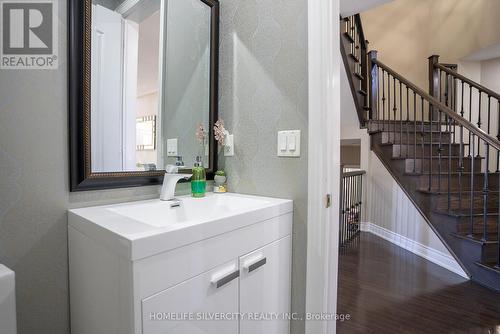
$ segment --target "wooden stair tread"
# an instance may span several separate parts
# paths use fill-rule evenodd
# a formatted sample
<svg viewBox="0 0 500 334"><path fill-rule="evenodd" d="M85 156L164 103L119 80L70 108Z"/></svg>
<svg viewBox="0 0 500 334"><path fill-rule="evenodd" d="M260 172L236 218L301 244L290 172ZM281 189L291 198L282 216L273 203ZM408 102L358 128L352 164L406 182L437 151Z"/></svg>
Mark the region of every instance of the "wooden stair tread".
<svg viewBox="0 0 500 334"><path fill-rule="evenodd" d="M446 209L438 209L434 210L435 213L444 214L449 216L458 218L461 217L470 217L470 208L464 208L460 210L458 209L450 209L450 212ZM483 217L483 213L482 208L476 207L474 208L473 209L473 217ZM487 212L487 217L493 217L498 216L498 207Z"/></svg>
<svg viewBox="0 0 500 334"><path fill-rule="evenodd" d="M351 53L350 52L348 56L354 61L354 62L359 63L359 59L353 54Z"/></svg>
<svg viewBox="0 0 500 334"><path fill-rule="evenodd" d="M446 176L450 175L453 176L457 176L461 174L463 176L467 176L474 175L480 177L478 176L483 176L486 174L479 172L475 172L473 173L466 171L459 173L455 171L450 172L446 171L441 171L441 173L434 171L430 173L429 173L429 171L425 171L423 172L414 172L416 173L410 172L405 172L404 175L413 176L429 176L429 174L433 176L437 176L441 175L442 176ZM498 176L498 174L496 173L488 173L489 177Z"/></svg>
<svg viewBox="0 0 500 334"><path fill-rule="evenodd" d="M348 32L344 32L343 34L345 38L346 37L350 43L354 43L354 39L352 38Z"/></svg>
<svg viewBox="0 0 500 334"><path fill-rule="evenodd" d="M430 134L432 132L434 136L434 134L439 135L439 130L437 129L431 130L433 129L423 130L419 129L415 130L410 130L406 131L404 128L402 132L404 136L407 133L411 135L416 133L417 135L421 135L422 133L426 134ZM381 133L379 132L386 133L395 134L397 135L401 133L401 131L399 127L399 122L396 127L396 129L382 129L372 130L368 131L369 134L376 133ZM441 131L441 134L453 134L452 132L446 131ZM391 125L392 128L395 125ZM404 125L403 128L405 127Z"/></svg>
<svg viewBox="0 0 500 334"><path fill-rule="evenodd" d="M415 144L413 143L381 143L378 145L385 146L391 146L395 145L406 146L415 146ZM424 142L424 145L429 145L438 146L440 145L445 146L449 146L449 143L445 143L441 142L442 143L436 142ZM455 143L451 143L451 146L459 146L460 144ZM423 144L417 140L417 142L416 146L420 146ZM468 146L470 144L461 144L464 146Z"/></svg>
<svg viewBox="0 0 500 334"><path fill-rule="evenodd" d="M447 190L444 191L430 190L427 188L417 188L416 190L419 192L440 196L449 194ZM465 190L459 191L455 190L451 190L450 193L452 195L458 196L461 192L463 196L470 195L470 190ZM474 195L478 196L483 194L483 190L473 190ZM496 195L500 193L498 190L491 190L490 189L489 194L494 194Z"/></svg>
<svg viewBox="0 0 500 334"><path fill-rule="evenodd" d="M469 217L471 216L470 213L465 213L467 212L462 213L454 212L456 213L451 213L446 210L441 210L437 209L432 212L443 215L447 215L452 216L457 218L464 217ZM498 217L498 212L492 212L487 214L488 217ZM483 213L473 213L472 217L483 217Z"/></svg>
<svg viewBox="0 0 500 334"><path fill-rule="evenodd" d="M400 157L393 157L390 159L395 160L413 160L416 158L408 156L402 156ZM459 156L454 155L450 156L446 155L441 155L441 159L460 159L461 157ZM431 159L430 156L426 156L424 157L418 157L415 159L420 160L429 160ZM484 157L480 156L482 157L474 157L474 159L484 159ZM472 157L463 157L461 158L464 159L472 159ZM435 158L437 157L433 156L432 160L437 159Z"/></svg>
<svg viewBox="0 0 500 334"><path fill-rule="evenodd" d="M360 74L355 72L354 75L356 77L360 80L364 80L365 79L363 75Z"/></svg>

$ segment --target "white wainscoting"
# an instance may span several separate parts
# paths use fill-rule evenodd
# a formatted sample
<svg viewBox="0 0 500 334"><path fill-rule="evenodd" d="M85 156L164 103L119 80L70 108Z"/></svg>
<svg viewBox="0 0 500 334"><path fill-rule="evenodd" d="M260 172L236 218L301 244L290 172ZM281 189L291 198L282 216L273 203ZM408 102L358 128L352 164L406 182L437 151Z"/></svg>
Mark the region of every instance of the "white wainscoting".
<svg viewBox="0 0 500 334"><path fill-rule="evenodd" d="M369 232L390 242L440 266L457 274L469 280L468 276L458 263L452 256L432 248L382 227L369 222L361 222L361 231Z"/></svg>

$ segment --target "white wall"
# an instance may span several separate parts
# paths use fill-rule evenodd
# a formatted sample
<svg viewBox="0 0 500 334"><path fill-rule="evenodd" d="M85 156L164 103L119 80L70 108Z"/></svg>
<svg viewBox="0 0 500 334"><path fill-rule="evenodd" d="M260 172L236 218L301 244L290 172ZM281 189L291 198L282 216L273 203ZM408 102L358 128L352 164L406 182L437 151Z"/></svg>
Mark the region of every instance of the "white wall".
<svg viewBox="0 0 500 334"><path fill-rule="evenodd" d="M468 61L462 60L458 62L458 72L468 78L479 84L488 88L500 94L500 58L493 58L480 61ZM490 125L489 133L496 137L498 132L499 116L499 112L498 101L492 98L491 100ZM487 132L488 106L488 98L486 94L482 94L482 100L481 113L482 123L481 128ZM472 122L476 125L478 121L479 99L479 95L477 90L473 88L472 99ZM465 83L464 96L464 103L465 117L468 117L469 113L470 95L469 86ZM490 151L489 166L490 171L496 171L497 157L492 148ZM461 85L457 85L457 100L458 110L461 110ZM480 154L485 157L485 150L483 145L480 145ZM464 142L468 143L468 135L464 135ZM483 161L482 165L483 171L485 168L485 164Z"/></svg>

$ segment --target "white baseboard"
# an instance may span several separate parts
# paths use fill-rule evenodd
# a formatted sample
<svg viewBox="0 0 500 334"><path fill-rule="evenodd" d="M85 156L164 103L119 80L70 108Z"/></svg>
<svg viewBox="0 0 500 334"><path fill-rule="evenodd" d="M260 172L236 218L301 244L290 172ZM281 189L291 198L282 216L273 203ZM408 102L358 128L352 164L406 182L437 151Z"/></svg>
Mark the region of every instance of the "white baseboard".
<svg viewBox="0 0 500 334"><path fill-rule="evenodd" d="M470 279L455 259L450 255L429 247L399 234L369 222L361 222L360 227L361 231L369 232L390 242L413 253L434 263L463 277L467 279Z"/></svg>

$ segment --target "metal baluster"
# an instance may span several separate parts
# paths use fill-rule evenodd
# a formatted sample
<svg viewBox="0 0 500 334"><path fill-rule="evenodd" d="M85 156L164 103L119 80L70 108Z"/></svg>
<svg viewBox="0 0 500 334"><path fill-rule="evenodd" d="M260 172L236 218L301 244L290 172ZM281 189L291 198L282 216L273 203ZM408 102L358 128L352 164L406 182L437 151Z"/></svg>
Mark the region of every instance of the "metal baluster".
<svg viewBox="0 0 500 334"><path fill-rule="evenodd" d="M354 233L355 237L356 236L358 231L360 220L359 211L360 213L360 203L359 199L360 195L360 190L359 188L360 184L359 180L359 176L356 176L356 207L357 205L356 214L356 227Z"/></svg>
<svg viewBox="0 0 500 334"><path fill-rule="evenodd" d="M391 116L391 84L390 75L388 72L387 83L387 92L388 104L387 103L388 110L387 108L388 115L388 119L387 117L388 123L388 133L389 131L388 138L390 143L391 139L391 122L390 124Z"/></svg>
<svg viewBox="0 0 500 334"><path fill-rule="evenodd" d="M474 215L473 208L474 188L474 164L472 164L471 166L470 191L470 211L469 209L470 217L470 225L471 223L470 232L471 237L474 233ZM475 141L475 135L472 135L470 144L469 149L472 149L472 153L471 157L472 161L474 159Z"/></svg>
<svg viewBox="0 0 500 334"><path fill-rule="evenodd" d="M469 105L469 117L468 121L472 123L472 87L473 86L469 85ZM469 156L471 156L471 132L469 131L468 130L469 134L469 145L468 149L469 153Z"/></svg>
<svg viewBox="0 0 500 334"><path fill-rule="evenodd" d="M358 233L360 229L360 225L362 220L362 210L363 206L362 206L364 201L363 200L363 175L360 175L360 203L359 218L360 220L358 228Z"/></svg>
<svg viewBox="0 0 500 334"><path fill-rule="evenodd" d="M344 222L342 225L342 227L344 231L342 232L343 238L344 244L347 238L346 236L347 234L347 217L349 214L349 208L347 204L348 202L349 204L349 179L348 177L344 177L344 190L345 194L344 205L345 209L344 210Z"/></svg>
<svg viewBox="0 0 500 334"><path fill-rule="evenodd" d="M344 212L344 207L345 193L344 182L343 171L341 167L341 179L340 198L340 217L339 236L339 243L341 247L342 245L342 234L344 218L345 217Z"/></svg>
<svg viewBox="0 0 500 334"><path fill-rule="evenodd" d="M341 178L341 192L340 196L341 214L340 224L339 233L340 246L343 246L343 229L345 222L345 180L342 174ZM341 169L341 175L343 172Z"/></svg>
<svg viewBox="0 0 500 334"><path fill-rule="evenodd" d="M385 92L385 71L386 70L382 69L382 117L383 131L385 131L385 99L386 101Z"/></svg>
<svg viewBox="0 0 500 334"><path fill-rule="evenodd" d="M482 92L479 90L478 89L479 95L479 104L478 117L478 121L477 125L480 130L482 125L481 121L482 101ZM478 137L477 156L478 158L480 155L480 141Z"/></svg>
<svg viewBox="0 0 500 334"><path fill-rule="evenodd" d="M441 180L442 164L441 166L442 160L441 161L442 156L442 150L443 152L442 143L442 128L441 130L442 125L441 123L442 117L442 113L441 109L439 109L438 114L438 124L439 130L438 157L438 192L442 191L441 190Z"/></svg>
<svg viewBox="0 0 500 334"><path fill-rule="evenodd" d="M376 70L377 76L377 92L376 96L377 100L377 130L380 131L380 126L381 120L380 115L381 107L380 109L381 104L380 91L380 70L377 66Z"/></svg>
<svg viewBox="0 0 500 334"><path fill-rule="evenodd" d="M453 100L452 98L453 105L453 109L456 113L457 111L457 87L456 78L453 78ZM452 127L453 135L453 143L456 143L456 127L454 126ZM455 125L455 123L454 119L449 118L450 124L450 126L452 121Z"/></svg>
<svg viewBox="0 0 500 334"><path fill-rule="evenodd" d="M499 270L500 268L500 193L499 196L499 206L498 219L497 226L498 224L497 232L498 230L497 235L498 245L497 258L497 262L496 266ZM499 186L500 184L500 172L499 174Z"/></svg>
<svg viewBox="0 0 500 334"><path fill-rule="evenodd" d="M410 97L409 92L409 88L410 87L406 86L406 112L407 116L406 125L407 141L408 143L410 142L409 131L410 120L409 118L410 112L409 103ZM406 158L408 158L409 154L408 150L406 150L405 155L406 153ZM499 138L500 136L500 123L499 125Z"/></svg>
<svg viewBox="0 0 500 334"><path fill-rule="evenodd" d="M459 193L459 208L461 211L462 205L462 176L464 169L464 163L463 161L464 155L463 134L463 126L461 123L460 128L460 142L459 163L458 173ZM472 158L471 162L473 165L474 161ZM463 87L463 82L462 85Z"/></svg>
<svg viewBox="0 0 500 334"><path fill-rule="evenodd" d="M416 107L416 93L417 92L413 91L413 96L414 104L413 108L414 112L414 118L413 122L414 132L414 164L413 173L416 173L416 169L417 151L417 137L416 130L417 126ZM406 150L409 151L410 145L406 145Z"/></svg>
<svg viewBox="0 0 500 334"><path fill-rule="evenodd" d="M347 238L347 227L349 212L349 205L348 207L349 199L349 177L345 177L345 188L344 190L346 195L345 198L345 214L343 228L344 229L343 236L344 243L346 242Z"/></svg>
<svg viewBox="0 0 500 334"><path fill-rule="evenodd" d="M488 237L487 229L488 209L489 187L489 172L488 174L489 166L489 148L487 143L485 141L486 157L486 163L484 175L483 186L483 234L482 241L486 241Z"/></svg>
<svg viewBox="0 0 500 334"><path fill-rule="evenodd" d="M465 82L461 81L461 112L460 110L461 117L464 117L464 83Z"/></svg>
<svg viewBox="0 0 500 334"><path fill-rule="evenodd" d="M429 181L428 190L431 191L432 185L432 179L433 159L433 118L435 117L431 117L434 115L429 115L430 117L430 144L430 148L429 153L430 151L429 158ZM435 108L430 108L430 110L433 110ZM435 109L434 112L435 114Z"/></svg>
<svg viewBox="0 0 500 334"><path fill-rule="evenodd" d="M500 100L498 101L497 118L498 118L497 139L500 140ZM496 162L497 160L496 166L497 164L496 171L498 173L500 173L500 151L497 150L497 157ZM499 245L500 243L500 238L499 240ZM499 196L500 198L500 195Z"/></svg>
<svg viewBox="0 0 500 334"><path fill-rule="evenodd" d="M402 137L403 133L402 126L403 119L402 108L402 84L400 80L399 82L399 95L400 99L399 103L400 115L399 119L400 123L400 144L403 142ZM400 149L399 156L401 159L402 154ZM407 142L408 142L408 138L404 141Z"/></svg>
<svg viewBox="0 0 500 334"><path fill-rule="evenodd" d="M346 177L345 180L345 189L344 191L346 192L345 207L345 214L343 227L344 231L343 233L344 243L346 243L347 239L347 228L349 212L350 212L348 204L349 202L349 177Z"/></svg>
<svg viewBox="0 0 500 334"><path fill-rule="evenodd" d="M349 226L349 241L353 240L352 239L353 226L355 221L356 210L355 201L355 177L351 175L351 212Z"/></svg>
<svg viewBox="0 0 500 334"><path fill-rule="evenodd" d="M352 176L349 176L349 215L347 219L347 240L350 241L351 239L351 226L353 214L354 211L352 199L353 191L352 192L353 185L353 181Z"/></svg>
<svg viewBox="0 0 500 334"><path fill-rule="evenodd" d="M448 190L447 192L448 208L448 212L450 212L451 208L451 181L452 161L451 157L452 147L452 142L450 139L448 142L448 181L447 186ZM451 121L450 124L451 126ZM453 125L454 127L454 122Z"/></svg>
<svg viewBox="0 0 500 334"><path fill-rule="evenodd" d="M489 136L490 134L490 128L491 110L491 96L488 95L488 107L487 124L487 132ZM489 145L487 145L486 148L489 152ZM489 172L489 169L487 169L487 172Z"/></svg>
<svg viewBox="0 0 500 334"><path fill-rule="evenodd" d="M449 74L447 73L445 73L445 76L446 80L444 84L444 98L445 104L447 107L449 106L448 101L449 94L448 89L448 78ZM439 98L439 102L442 102L441 98L440 100Z"/></svg>
<svg viewBox="0 0 500 334"><path fill-rule="evenodd" d="M397 78L393 77L393 91L394 89L393 98L393 138L393 142L395 142L396 132L397 134L396 127L397 123L396 122L397 118L396 113L397 115L396 98L396 79Z"/></svg>
<svg viewBox="0 0 500 334"><path fill-rule="evenodd" d="M355 227L357 209L356 202L356 176L352 176L352 187L353 185L352 192L353 196L352 197L353 202L352 203L353 209L353 213L352 220L350 228L350 239L352 240L354 232L354 225Z"/></svg>

